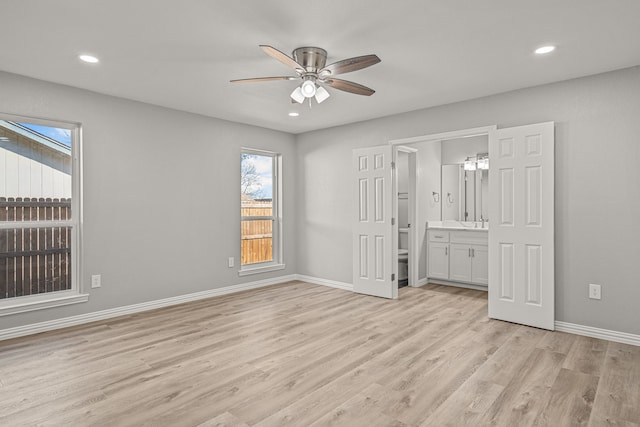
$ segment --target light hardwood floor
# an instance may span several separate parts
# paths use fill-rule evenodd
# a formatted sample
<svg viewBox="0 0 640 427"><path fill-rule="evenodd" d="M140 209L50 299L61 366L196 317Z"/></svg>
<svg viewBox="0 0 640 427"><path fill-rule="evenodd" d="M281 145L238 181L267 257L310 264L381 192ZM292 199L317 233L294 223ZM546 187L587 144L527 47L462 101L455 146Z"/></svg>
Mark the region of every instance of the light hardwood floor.
<svg viewBox="0 0 640 427"><path fill-rule="evenodd" d="M283 284L8 341L0 342L0 425L143 426L575 426L640 426L640 348L568 334L548 331L487 319L486 293L435 285L400 289L400 300L391 301L300 282Z"/></svg>

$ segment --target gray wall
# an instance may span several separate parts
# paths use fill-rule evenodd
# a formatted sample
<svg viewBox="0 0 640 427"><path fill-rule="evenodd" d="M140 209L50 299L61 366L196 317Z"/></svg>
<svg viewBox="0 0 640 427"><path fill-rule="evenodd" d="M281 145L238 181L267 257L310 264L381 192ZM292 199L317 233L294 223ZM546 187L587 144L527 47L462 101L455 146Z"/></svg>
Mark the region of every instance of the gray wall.
<svg viewBox="0 0 640 427"><path fill-rule="evenodd" d="M351 283L351 226L349 212L351 208L351 153L354 148L385 144L390 140L495 124L504 127L551 121L556 121L555 210L556 240L556 320L636 334L640 334L640 320L637 307L640 297L640 166L640 66L624 70L542 86L300 135L297 139L297 154L300 167L298 176L297 239L299 273L344 282ZM588 300L587 293L588 283L602 283L602 301Z"/></svg>
<svg viewBox="0 0 640 427"><path fill-rule="evenodd" d="M40 311L1 317L2 329L253 281L296 273L296 253L294 249L295 221L295 136L287 134L157 107L0 72L0 111L5 113L78 122L82 123L84 139L84 271L82 279L88 288L90 274L102 274L102 288L88 289L90 302ZM237 268L227 268L227 258L234 255L239 265L240 196L239 187L240 150L242 146L282 152L284 181L284 246L286 270L238 278Z"/></svg>
<svg viewBox="0 0 640 427"><path fill-rule="evenodd" d="M0 112L81 122L84 130L84 283L91 274L103 274L103 288L92 290L89 303L2 317L1 328L6 328L294 273L351 283L351 153L353 148L384 144L390 140L494 124L505 127L548 121L556 121L556 320L640 334L636 304L640 299L640 167L640 66L628 69L404 114L296 136L156 107L0 72ZM239 278L235 269L226 268L227 256L239 256L238 178L240 146L250 146L284 153L285 271ZM589 282L603 284L603 300L594 302L586 297Z"/></svg>

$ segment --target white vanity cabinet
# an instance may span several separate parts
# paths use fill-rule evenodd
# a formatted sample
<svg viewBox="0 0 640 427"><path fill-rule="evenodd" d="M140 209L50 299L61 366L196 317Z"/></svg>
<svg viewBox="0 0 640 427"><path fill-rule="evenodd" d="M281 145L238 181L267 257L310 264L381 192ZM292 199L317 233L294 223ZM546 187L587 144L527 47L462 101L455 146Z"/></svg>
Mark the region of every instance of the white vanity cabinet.
<svg viewBox="0 0 640 427"><path fill-rule="evenodd" d="M429 277L443 279L448 279L449 275L449 244L446 243L433 242L429 244Z"/></svg>
<svg viewBox="0 0 640 427"><path fill-rule="evenodd" d="M447 280L449 277L449 231L433 230L428 230L428 277Z"/></svg>
<svg viewBox="0 0 640 427"><path fill-rule="evenodd" d="M467 283L485 286L488 284L488 237L486 231L458 230L428 230L428 278Z"/></svg>

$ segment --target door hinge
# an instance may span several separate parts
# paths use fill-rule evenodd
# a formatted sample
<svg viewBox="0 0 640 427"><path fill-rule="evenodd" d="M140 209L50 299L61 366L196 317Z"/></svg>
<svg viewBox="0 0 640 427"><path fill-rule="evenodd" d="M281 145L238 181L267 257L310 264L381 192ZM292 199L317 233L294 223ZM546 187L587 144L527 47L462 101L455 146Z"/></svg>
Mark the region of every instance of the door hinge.
<svg viewBox="0 0 640 427"><path fill-rule="evenodd" d="M391 276L391 280L393 283L396 279L395 278L395 274L392 274Z"/></svg>
<svg viewBox="0 0 640 427"><path fill-rule="evenodd" d="M395 162L391 162L391 169L395 169L396 167L396 166Z"/></svg>
<svg viewBox="0 0 640 427"><path fill-rule="evenodd" d="M391 224L392 226L395 225L395 218L391 218Z"/></svg>

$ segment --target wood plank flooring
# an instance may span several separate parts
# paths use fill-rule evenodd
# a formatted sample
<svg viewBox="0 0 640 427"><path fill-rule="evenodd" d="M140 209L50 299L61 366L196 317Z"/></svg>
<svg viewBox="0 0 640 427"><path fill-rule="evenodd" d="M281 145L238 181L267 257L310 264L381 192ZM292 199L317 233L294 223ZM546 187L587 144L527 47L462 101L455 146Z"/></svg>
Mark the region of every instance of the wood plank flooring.
<svg viewBox="0 0 640 427"><path fill-rule="evenodd" d="M23 338L0 342L0 426L62 425L85 426L458 426L611 426L640 427L640 347L538 329L487 319L486 292L434 285L400 289L400 300L391 301L301 282L289 283L205 300Z"/></svg>

